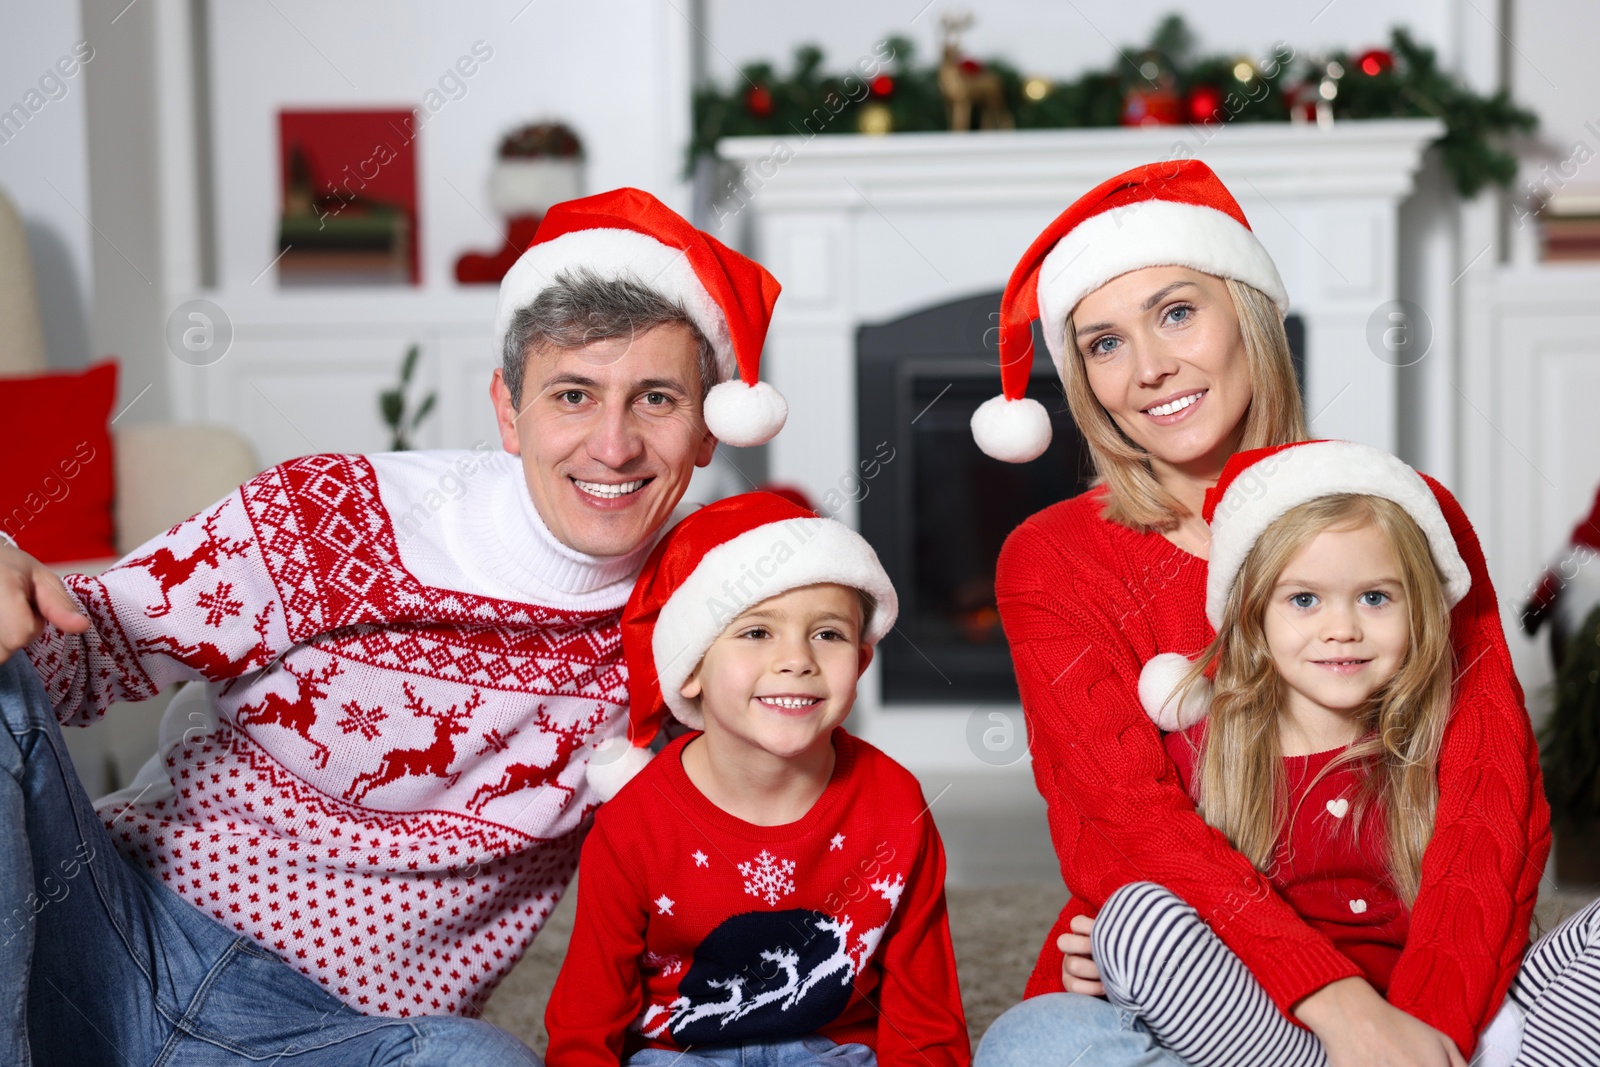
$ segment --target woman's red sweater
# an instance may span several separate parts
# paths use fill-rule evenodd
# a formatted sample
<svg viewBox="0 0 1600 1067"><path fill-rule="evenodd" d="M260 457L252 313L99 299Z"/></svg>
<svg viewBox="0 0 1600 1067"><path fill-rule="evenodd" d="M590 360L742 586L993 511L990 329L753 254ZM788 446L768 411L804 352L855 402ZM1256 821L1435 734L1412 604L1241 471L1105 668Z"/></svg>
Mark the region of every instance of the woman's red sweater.
<svg viewBox="0 0 1600 1067"><path fill-rule="evenodd" d="M1036 785L1047 802L1052 838L1071 898L1047 938L1024 995L1062 991L1062 955L1055 943L1074 915L1095 914L1114 890L1131 881L1155 881L1186 899L1251 970L1282 1011L1335 980L1362 973L1328 938L1301 919L1254 867L1199 817L1136 694L1140 667L1158 652L1199 653L1214 636L1204 613L1206 564L1157 533L1138 533L1101 517L1104 486L1036 513L1009 536L998 561L996 592L1027 719ZM1440 756L1440 801L1404 952L1394 968L1388 1001L1448 1035L1470 1057L1477 1036L1498 1008L1527 945L1530 921L1550 844L1549 820L1530 723L1513 669L1481 547L1461 507L1447 490L1428 478L1472 576L1471 590L1452 614L1452 639L1459 670L1456 699Z"/></svg>

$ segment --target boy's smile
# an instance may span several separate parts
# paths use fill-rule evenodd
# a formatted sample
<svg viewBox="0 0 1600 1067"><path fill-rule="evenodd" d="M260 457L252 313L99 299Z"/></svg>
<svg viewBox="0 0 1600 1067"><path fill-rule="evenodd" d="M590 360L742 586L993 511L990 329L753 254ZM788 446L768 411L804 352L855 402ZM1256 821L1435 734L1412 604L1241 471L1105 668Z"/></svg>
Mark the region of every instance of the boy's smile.
<svg viewBox="0 0 1600 1067"><path fill-rule="evenodd" d="M680 690L685 699L698 699L714 747L742 761L763 754L781 759L814 754L830 743L831 731L843 721L853 706L857 679L872 655L862 641L862 607L856 590L841 585L823 584L798 588L762 601L738 616L711 645L701 663Z"/></svg>

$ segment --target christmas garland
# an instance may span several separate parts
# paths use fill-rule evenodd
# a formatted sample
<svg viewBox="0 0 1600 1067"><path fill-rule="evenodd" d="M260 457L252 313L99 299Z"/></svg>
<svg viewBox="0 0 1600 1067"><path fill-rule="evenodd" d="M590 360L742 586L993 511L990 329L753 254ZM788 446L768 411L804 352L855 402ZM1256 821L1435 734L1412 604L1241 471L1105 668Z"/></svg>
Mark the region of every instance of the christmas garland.
<svg viewBox="0 0 1600 1067"><path fill-rule="evenodd" d="M1190 56L1193 38L1180 15L1165 18L1146 48L1123 53L1116 66L1064 82L1025 76L1002 60L961 60L966 74L992 71L999 79L1011 123L1020 130L1191 123L1208 129L1231 122L1436 117L1446 126L1438 144L1443 162L1461 195L1471 197L1490 182L1508 187L1517 172L1517 160L1495 142L1506 133L1534 131L1538 117L1515 104L1503 89L1485 98L1438 69L1435 51L1415 42L1404 28L1392 29L1390 49L1302 56L1284 44L1262 59ZM745 66L741 80L728 88L705 87L694 93L694 134L689 151L689 164L714 155L719 138L744 135L809 136L818 133L937 131L948 129L937 64L919 64L909 39L890 36L848 72L824 73L822 51L812 44L797 48L793 70L783 77L766 61Z"/></svg>

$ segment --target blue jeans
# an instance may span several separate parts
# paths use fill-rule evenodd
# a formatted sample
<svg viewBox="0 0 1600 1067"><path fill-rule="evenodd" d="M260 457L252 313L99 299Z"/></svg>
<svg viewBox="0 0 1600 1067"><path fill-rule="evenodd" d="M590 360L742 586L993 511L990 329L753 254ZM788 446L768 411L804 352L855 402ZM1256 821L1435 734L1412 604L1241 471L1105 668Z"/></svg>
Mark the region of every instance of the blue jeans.
<svg viewBox="0 0 1600 1067"><path fill-rule="evenodd" d="M1161 1047L1137 1017L1121 1012L1101 998L1071 993L1055 993L1029 998L1007 1010L988 1028L975 1054L974 1067L1185 1067L1183 1060Z"/></svg>
<svg viewBox="0 0 1600 1067"><path fill-rule="evenodd" d="M513 1037L482 1021L446 1016L399 1019L361 1015L246 937L235 935L171 892L146 871L121 859L73 769L50 703L25 655L18 653L0 666L0 926L0 1062L8 1066L114 1064L124 1067L210 1067L268 1062L276 1067L343 1067L356 1064L428 1067L540 1066L538 1057Z"/></svg>
<svg viewBox="0 0 1600 1067"><path fill-rule="evenodd" d="M686 1050L646 1049L636 1052L626 1060L627 1067L806 1067L813 1064L824 1064L828 1067L876 1067L876 1058L871 1049L859 1043L838 1045L824 1036L811 1035L801 1038L696 1046Z"/></svg>

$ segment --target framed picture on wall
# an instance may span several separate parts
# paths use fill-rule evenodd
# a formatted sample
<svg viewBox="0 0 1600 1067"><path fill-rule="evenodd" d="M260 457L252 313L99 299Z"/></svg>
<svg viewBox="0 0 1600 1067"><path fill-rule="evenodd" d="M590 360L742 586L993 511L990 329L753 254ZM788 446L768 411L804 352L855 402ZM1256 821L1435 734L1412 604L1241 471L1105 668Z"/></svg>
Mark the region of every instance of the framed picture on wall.
<svg viewBox="0 0 1600 1067"><path fill-rule="evenodd" d="M418 239L419 226L415 152L416 122L412 110L283 110L278 113L282 197L277 243L279 286L373 285L416 285L420 283Z"/></svg>

